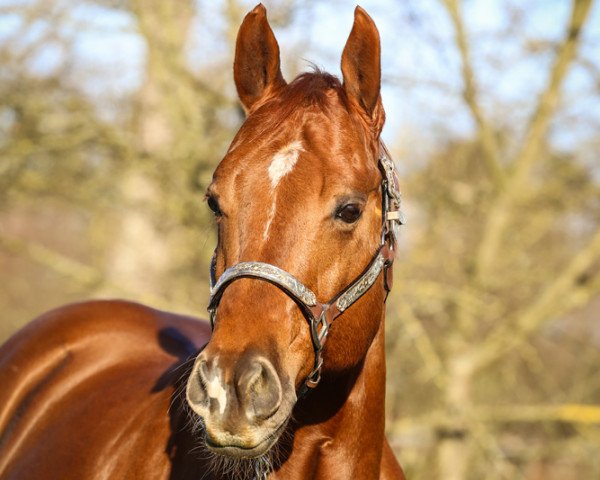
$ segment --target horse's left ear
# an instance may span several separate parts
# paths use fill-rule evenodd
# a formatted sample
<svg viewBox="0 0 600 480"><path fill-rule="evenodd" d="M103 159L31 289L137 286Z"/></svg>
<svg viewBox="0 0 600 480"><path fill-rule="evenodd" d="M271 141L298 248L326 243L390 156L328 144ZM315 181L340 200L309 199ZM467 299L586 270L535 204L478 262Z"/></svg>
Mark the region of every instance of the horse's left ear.
<svg viewBox="0 0 600 480"><path fill-rule="evenodd" d="M379 33L373 21L364 9L358 6L355 8L354 23L342 54L341 67L343 76L344 88L348 96L356 101L372 120L374 129L379 134L383 125L384 115L380 94L381 78L381 50Z"/></svg>

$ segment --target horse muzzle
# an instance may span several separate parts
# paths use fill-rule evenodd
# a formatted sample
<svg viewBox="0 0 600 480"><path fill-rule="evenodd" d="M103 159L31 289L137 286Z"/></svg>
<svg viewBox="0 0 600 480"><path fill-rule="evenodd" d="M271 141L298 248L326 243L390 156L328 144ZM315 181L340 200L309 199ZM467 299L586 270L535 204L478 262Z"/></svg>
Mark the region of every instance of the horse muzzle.
<svg viewBox="0 0 600 480"><path fill-rule="evenodd" d="M257 457L265 453L274 445L285 428L295 400L294 389L284 388L275 368L271 362L264 357L256 355L246 355L237 361L223 356L209 356L205 350L197 358L188 381L186 391L187 401L192 410L203 419L205 430L207 447L214 452L226 456L241 458Z"/></svg>

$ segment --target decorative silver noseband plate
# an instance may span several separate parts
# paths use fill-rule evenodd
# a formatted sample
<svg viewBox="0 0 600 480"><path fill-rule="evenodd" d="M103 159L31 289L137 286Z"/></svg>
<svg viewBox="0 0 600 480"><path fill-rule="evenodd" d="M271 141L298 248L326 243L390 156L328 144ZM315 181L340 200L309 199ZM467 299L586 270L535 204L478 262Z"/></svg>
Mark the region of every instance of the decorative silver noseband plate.
<svg viewBox="0 0 600 480"><path fill-rule="evenodd" d="M305 304L312 307L317 305L317 299L315 294L292 275L285 271L273 265L261 262L241 262L225 270L211 290L211 303L213 298L217 295L224 286L237 278L248 277L263 279L273 283L288 291Z"/></svg>
<svg viewBox="0 0 600 480"><path fill-rule="evenodd" d="M336 301L336 306L340 312L344 311L364 294L375 282L384 266L385 262L383 253L380 251L368 270L360 277L358 281L342 294Z"/></svg>

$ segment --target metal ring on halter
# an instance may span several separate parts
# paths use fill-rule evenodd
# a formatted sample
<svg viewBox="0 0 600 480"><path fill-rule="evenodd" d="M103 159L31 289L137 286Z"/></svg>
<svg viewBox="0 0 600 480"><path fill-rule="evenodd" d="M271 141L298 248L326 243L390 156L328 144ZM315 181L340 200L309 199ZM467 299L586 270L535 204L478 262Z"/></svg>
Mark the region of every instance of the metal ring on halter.
<svg viewBox="0 0 600 480"><path fill-rule="evenodd" d="M305 380L304 385L307 387L301 391L299 396L302 397L307 393L309 389L315 388L321 380L321 374L323 362L323 359L321 351L316 353L315 366L311 372Z"/></svg>
<svg viewBox="0 0 600 480"><path fill-rule="evenodd" d="M323 347L323 343L328 333L329 329L329 325L326 319L327 308L323 308L322 312L318 318L313 317L310 322L311 334L313 341L314 347L316 351L322 351Z"/></svg>

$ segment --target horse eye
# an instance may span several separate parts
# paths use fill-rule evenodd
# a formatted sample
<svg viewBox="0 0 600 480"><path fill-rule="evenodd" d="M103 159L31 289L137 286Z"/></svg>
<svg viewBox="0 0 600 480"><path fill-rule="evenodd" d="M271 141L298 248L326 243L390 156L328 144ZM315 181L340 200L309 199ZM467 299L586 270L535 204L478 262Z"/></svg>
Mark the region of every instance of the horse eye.
<svg viewBox="0 0 600 480"><path fill-rule="evenodd" d="M215 216L221 216L222 214L217 199L212 196L207 196L207 202L208 206Z"/></svg>
<svg viewBox="0 0 600 480"><path fill-rule="evenodd" d="M356 204L347 204L338 209L335 216L340 219L344 222L350 224L355 222L361 217L362 211L360 205Z"/></svg>

